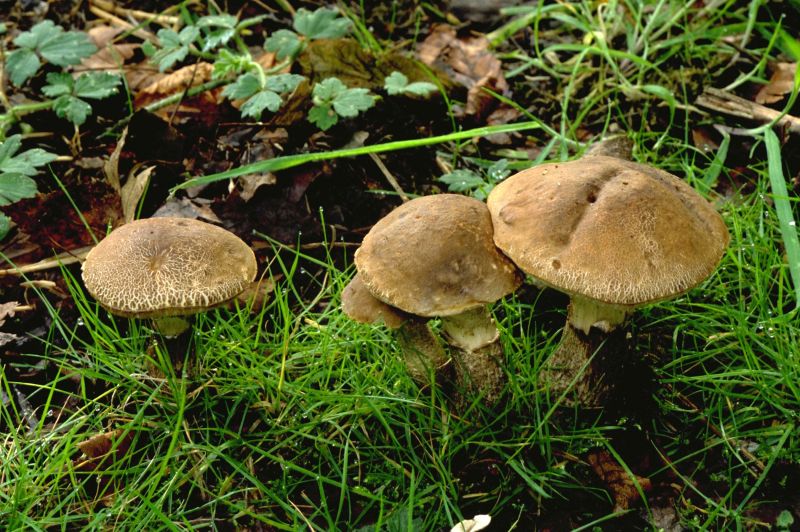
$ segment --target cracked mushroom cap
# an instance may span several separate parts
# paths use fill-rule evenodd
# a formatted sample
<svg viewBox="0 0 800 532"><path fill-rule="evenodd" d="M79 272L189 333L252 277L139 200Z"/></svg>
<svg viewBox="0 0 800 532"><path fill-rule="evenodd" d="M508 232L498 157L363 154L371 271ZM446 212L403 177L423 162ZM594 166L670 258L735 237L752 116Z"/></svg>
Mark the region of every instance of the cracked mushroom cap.
<svg viewBox="0 0 800 532"><path fill-rule="evenodd" d="M373 296L362 282L359 274L356 274L341 293L342 309L347 316L359 323L370 323L383 322L389 329L397 329L409 318L403 312L384 303Z"/></svg>
<svg viewBox="0 0 800 532"><path fill-rule="evenodd" d="M470 309L496 301L517 288L521 282L518 270L494 245L491 219L485 204L475 199L455 194L441 194L414 199L400 206L376 223L364 239L355 256L355 262L362 282L375 297L388 304L411 314L426 317L455 315Z"/></svg>
<svg viewBox="0 0 800 532"><path fill-rule="evenodd" d="M729 241L729 235L724 222L712 205L681 179L662 170L612 157L594 156L569 162L540 165L509 177L491 192L488 203L495 229L495 243L524 271L548 285L571 295L583 296L608 304L635 306L676 296L690 289L705 279L714 271Z"/></svg>
<svg viewBox="0 0 800 532"><path fill-rule="evenodd" d="M159 317L192 314L220 304L236 296L255 278L257 269L255 257L251 248L234 234L217 226L191 219L179 218L149 218L125 224L112 232L90 251L82 267L82 275L86 288L99 303L113 314L132 317Z"/></svg>

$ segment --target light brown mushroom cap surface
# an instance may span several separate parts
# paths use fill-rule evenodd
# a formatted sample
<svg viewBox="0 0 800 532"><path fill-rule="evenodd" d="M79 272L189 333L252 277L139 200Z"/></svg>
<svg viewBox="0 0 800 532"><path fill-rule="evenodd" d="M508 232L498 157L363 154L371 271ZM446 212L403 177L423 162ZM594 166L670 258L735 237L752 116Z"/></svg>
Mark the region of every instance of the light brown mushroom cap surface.
<svg viewBox="0 0 800 532"><path fill-rule="evenodd" d="M82 276L87 290L104 307L114 314L133 317L157 317L192 314L222 303L238 294L255 278L257 267L253 250L234 234L216 226L195 220L182 218L150 218L125 224L112 232L90 251L82 268Z"/></svg>
<svg viewBox="0 0 800 532"><path fill-rule="evenodd" d="M491 218L485 204L473 198L454 194L438 194L414 199L400 206L376 223L364 239L355 256L355 263L362 281L370 292L385 303L409 313L425 317L454 315L470 309L496 301L518 287L522 280L516 268L494 245Z"/></svg>
<svg viewBox="0 0 800 532"><path fill-rule="evenodd" d="M373 296L362 282L359 274L356 274L342 291L342 309L347 316L360 323L376 323L381 322L391 329L399 328L408 318L403 312L384 303Z"/></svg>
<svg viewBox="0 0 800 532"><path fill-rule="evenodd" d="M695 286L710 275L718 263L729 241L729 235L724 222L712 205L681 179L662 170L608 156L594 156L565 163L545 164L515 174L494 188L487 201L495 229L495 243L524 271L548 285L572 295L580 295L610 304L634 306L675 296Z"/></svg>

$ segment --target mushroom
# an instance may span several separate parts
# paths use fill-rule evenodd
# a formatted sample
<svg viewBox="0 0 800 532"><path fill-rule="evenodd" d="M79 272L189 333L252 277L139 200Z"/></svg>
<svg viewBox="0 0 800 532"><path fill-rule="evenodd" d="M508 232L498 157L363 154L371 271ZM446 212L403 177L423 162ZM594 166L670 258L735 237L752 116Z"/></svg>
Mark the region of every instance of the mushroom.
<svg viewBox="0 0 800 532"><path fill-rule="evenodd" d="M545 164L515 174L494 188L487 201L495 229L495 243L523 270L539 282L569 295L570 303L561 343L544 367L551 391L560 394L574 384L574 399L590 407L602 404L612 385L605 376L613 364L601 346L637 307L678 296L700 283L714 271L729 241L729 235L724 222L713 206L682 180L662 170L612 157L597 155L565 163Z"/></svg>
<svg viewBox="0 0 800 532"><path fill-rule="evenodd" d="M342 309L348 317L360 323L382 323L394 332L399 343L403 360L409 373L414 380L422 384L430 382L429 375L440 373L450 360L441 344L428 326L426 320L410 315L375 298L368 290L357 273L342 292Z"/></svg>
<svg viewBox="0 0 800 532"><path fill-rule="evenodd" d="M176 318L206 310L219 305L235 297L254 280L257 269L255 256L251 248L231 232L216 226L192 219L178 218L152 218L130 222L113 231L89 252L82 267L82 275L87 291L110 313L126 317L153 318L157 329L165 336L177 336L190 325L185 320Z"/></svg>
<svg viewBox="0 0 800 532"><path fill-rule="evenodd" d="M491 219L485 204L473 198L454 194L442 194L417 198L400 206L378 222L365 237L354 258L361 280L372 295L387 304L410 314L426 318L440 317L449 345L456 348L455 364L457 376L464 386L481 391L487 404L493 404L499 396L504 378L500 365L502 350L497 329L491 317L488 305L516 289L521 282L521 276L514 266L493 244Z"/></svg>

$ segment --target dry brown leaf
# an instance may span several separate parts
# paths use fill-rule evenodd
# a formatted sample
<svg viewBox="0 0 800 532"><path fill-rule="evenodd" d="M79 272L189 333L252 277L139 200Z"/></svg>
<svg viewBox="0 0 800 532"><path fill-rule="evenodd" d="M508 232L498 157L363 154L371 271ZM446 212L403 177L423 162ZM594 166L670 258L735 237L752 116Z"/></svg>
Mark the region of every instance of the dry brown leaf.
<svg viewBox="0 0 800 532"><path fill-rule="evenodd" d="M135 174L131 173L122 187L120 191L120 197L122 204L124 222L128 223L134 220L139 201L149 181L150 176L155 168L155 166L150 166Z"/></svg>
<svg viewBox="0 0 800 532"><path fill-rule="evenodd" d="M15 313L15 309L19 306L17 301L11 301L4 303L0 303L0 328L5 322L6 318L10 318L14 317Z"/></svg>
<svg viewBox="0 0 800 532"><path fill-rule="evenodd" d="M458 83L468 89L466 114L485 116L491 112L494 99L483 91L484 88L501 93L509 89L503 75L501 62L489 49L489 42L483 35L464 38L457 37L455 29L450 26L441 24L434 27L432 32L419 47L418 54L421 61L428 65L445 71Z"/></svg>
<svg viewBox="0 0 800 532"><path fill-rule="evenodd" d="M156 210L152 217L175 217L196 219L200 219L214 223L221 224L221 221L209 206L211 200L200 198L196 198L192 199L184 197L180 198L170 197L163 205Z"/></svg>
<svg viewBox="0 0 800 532"><path fill-rule="evenodd" d="M105 163L103 168L106 178L113 189L119 193L121 186L119 176L119 158L125 143L128 131L127 125L123 131L114 150Z"/></svg>
<svg viewBox="0 0 800 532"><path fill-rule="evenodd" d="M137 96L137 108L147 104L140 100L154 101L158 99L162 99L168 96L185 91L188 88L200 85L210 80L213 70L213 65L206 62L200 62L183 67L169 74L163 75L140 90Z"/></svg>
<svg viewBox="0 0 800 532"><path fill-rule="evenodd" d="M771 65L774 69L771 77L768 83L759 90L755 97L756 104L772 104L780 101L794 89L794 78L798 63L785 63L782 62Z"/></svg>
<svg viewBox="0 0 800 532"><path fill-rule="evenodd" d="M608 451L600 450L590 453L587 459L593 470L603 483L611 494L615 504L614 508L615 512L626 510L635 504L640 498L639 487L643 493L652 489L652 482L647 478L636 475L634 480L616 459Z"/></svg>

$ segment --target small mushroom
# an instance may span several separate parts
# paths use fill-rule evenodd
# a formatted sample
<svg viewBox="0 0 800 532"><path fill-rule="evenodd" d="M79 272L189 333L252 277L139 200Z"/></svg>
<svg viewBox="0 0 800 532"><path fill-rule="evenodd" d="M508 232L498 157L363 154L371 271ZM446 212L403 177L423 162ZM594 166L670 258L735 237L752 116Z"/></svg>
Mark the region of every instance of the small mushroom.
<svg viewBox="0 0 800 532"><path fill-rule="evenodd" d="M440 373L449 362L449 358L441 344L428 326L427 320L411 315L384 303L373 296L362 282L360 275L356 274L342 292L342 310L352 319L360 323L382 323L394 332L400 346L402 357L407 369L414 380L422 384L430 382L430 375Z"/></svg>
<svg viewBox="0 0 800 532"><path fill-rule="evenodd" d="M417 198L400 206L378 222L365 237L355 256L355 261L361 280L372 295L389 305L410 314L427 318L440 317L449 344L456 349L455 364L458 377L465 386L480 390L489 404L496 401L502 388L504 377L500 364L502 353L498 332L487 306L516 289L522 281L516 268L493 244L491 219L485 204L475 199L455 194L441 194Z"/></svg>
<svg viewBox="0 0 800 532"><path fill-rule="evenodd" d="M175 336L188 327L188 322L174 318L200 312L222 304L238 295L254 280L257 269L255 256L251 248L234 234L217 226L191 219L179 218L149 218L128 223L113 231L89 252L82 267L82 276L87 290L103 307L113 314L128 317L153 318L159 331L166 336Z"/></svg>
<svg viewBox="0 0 800 532"><path fill-rule="evenodd" d="M607 354L594 353L637 307L678 296L700 283L714 271L729 241L729 235L724 222L713 206L679 178L659 169L612 157L598 155L565 163L546 164L517 173L498 185L489 196L488 203L495 229L495 243L523 270L539 282L570 295L570 305L561 343L545 365L551 391L560 394L574 383L574 400L588 406L600 405L609 391Z"/></svg>

